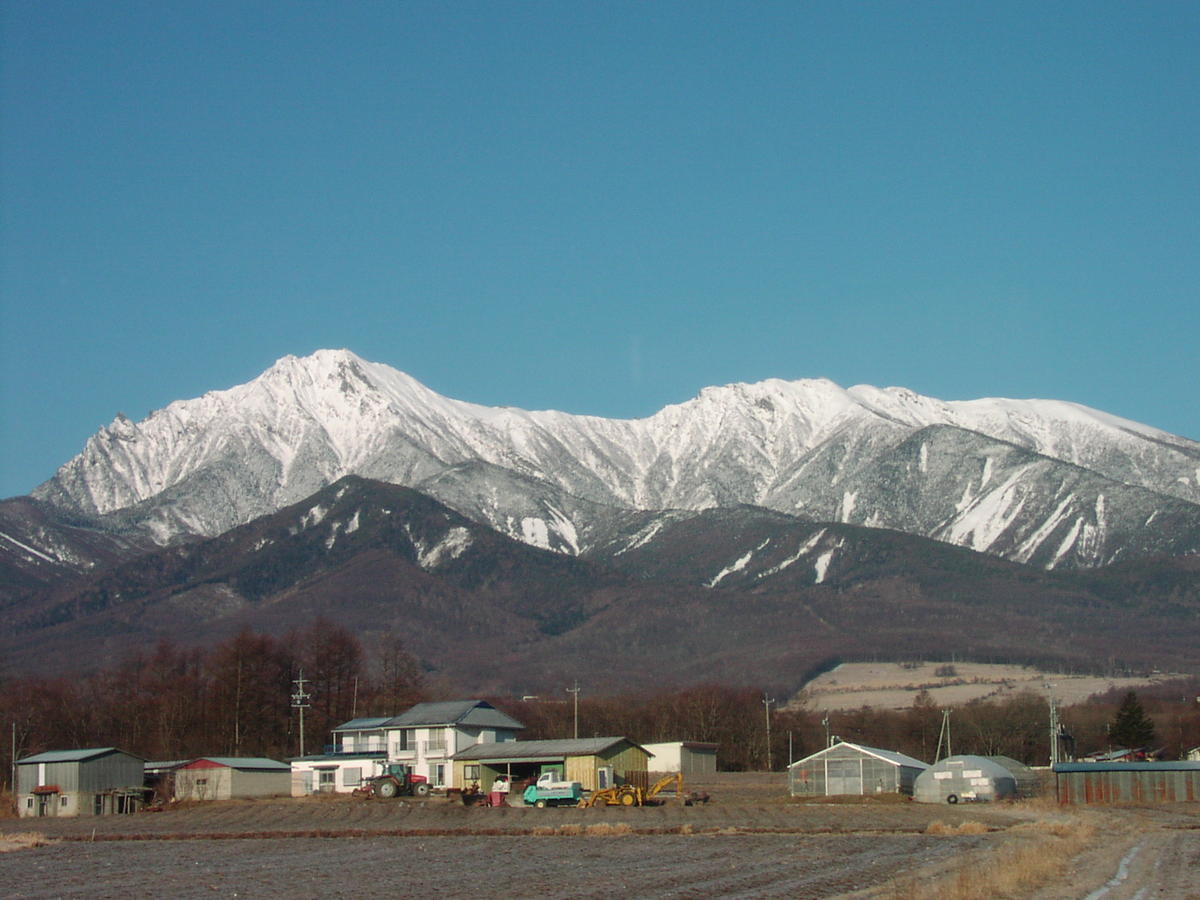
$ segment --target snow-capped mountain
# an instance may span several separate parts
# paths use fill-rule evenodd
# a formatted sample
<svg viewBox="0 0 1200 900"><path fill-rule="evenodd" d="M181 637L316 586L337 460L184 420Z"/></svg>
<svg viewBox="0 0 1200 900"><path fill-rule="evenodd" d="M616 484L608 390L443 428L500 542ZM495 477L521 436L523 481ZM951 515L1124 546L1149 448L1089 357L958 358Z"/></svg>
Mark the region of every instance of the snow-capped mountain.
<svg viewBox="0 0 1200 900"><path fill-rule="evenodd" d="M805 518L899 530L1046 567L1095 565L1152 553L1184 554L1200 551L1200 443L1068 402L1039 400L938 401L901 388L841 387L826 380L779 381L706 388L696 398L635 421L480 406L440 396L402 372L338 349L285 358L251 383L172 404L136 424L122 416L100 431L33 496L66 510L147 531L163 544L182 535L214 535L299 501L348 473L412 487L529 544L581 555L610 542L642 510L701 510L749 503Z"/></svg>

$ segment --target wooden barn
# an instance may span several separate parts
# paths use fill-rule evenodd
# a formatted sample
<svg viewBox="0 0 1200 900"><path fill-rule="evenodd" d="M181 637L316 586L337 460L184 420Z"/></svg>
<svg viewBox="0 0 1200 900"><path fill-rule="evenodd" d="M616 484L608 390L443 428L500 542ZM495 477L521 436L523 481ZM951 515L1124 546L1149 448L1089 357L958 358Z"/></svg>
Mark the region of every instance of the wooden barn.
<svg viewBox="0 0 1200 900"><path fill-rule="evenodd" d="M623 737L599 737L599 738L528 741L477 744L459 752L453 758L456 783L466 785L476 783L487 792L498 775L506 775L513 781L534 780L546 771L557 771L566 780L579 782L585 790L595 790L626 782L638 784L644 787L648 776L650 755L645 748Z"/></svg>

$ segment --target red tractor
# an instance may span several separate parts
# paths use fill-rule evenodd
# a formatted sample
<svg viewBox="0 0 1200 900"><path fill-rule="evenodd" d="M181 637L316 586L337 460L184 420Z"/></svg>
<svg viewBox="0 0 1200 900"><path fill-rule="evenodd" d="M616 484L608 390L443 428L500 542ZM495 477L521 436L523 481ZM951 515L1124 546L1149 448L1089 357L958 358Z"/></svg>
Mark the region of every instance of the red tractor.
<svg viewBox="0 0 1200 900"><path fill-rule="evenodd" d="M414 774L408 766L403 764L388 764L383 774L365 780L364 785L375 798L391 799L400 796L426 797L430 792L430 786L425 776Z"/></svg>

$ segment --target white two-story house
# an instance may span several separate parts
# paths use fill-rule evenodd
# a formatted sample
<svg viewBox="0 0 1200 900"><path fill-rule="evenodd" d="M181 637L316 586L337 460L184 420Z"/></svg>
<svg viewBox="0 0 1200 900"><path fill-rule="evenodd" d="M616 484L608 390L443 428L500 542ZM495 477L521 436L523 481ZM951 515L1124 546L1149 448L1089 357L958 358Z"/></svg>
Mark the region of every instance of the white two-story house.
<svg viewBox="0 0 1200 900"><path fill-rule="evenodd" d="M338 754L384 753L387 762L401 762L411 766L415 774L424 775L434 788L454 788L454 769L449 760L454 754L475 744L514 741L523 725L485 701L477 700L419 703L400 715L389 718L354 719L333 730Z"/></svg>

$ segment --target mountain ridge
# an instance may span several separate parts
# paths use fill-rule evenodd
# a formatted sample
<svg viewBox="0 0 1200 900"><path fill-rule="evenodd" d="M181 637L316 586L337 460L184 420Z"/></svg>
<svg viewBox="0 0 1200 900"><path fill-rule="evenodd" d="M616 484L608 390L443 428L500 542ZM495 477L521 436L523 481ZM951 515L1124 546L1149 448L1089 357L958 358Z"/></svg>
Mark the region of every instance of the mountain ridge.
<svg viewBox="0 0 1200 900"><path fill-rule="evenodd" d="M285 357L249 383L170 404L137 424L121 416L89 439L83 451L33 492L43 502L149 534L161 544L186 536L212 536L296 501L347 474L402 484L428 493L511 536L573 555L585 553L598 521L639 511L751 504L816 519L900 530L1047 567L1102 565L1133 552L1183 554L1200 552L1200 443L1066 401L997 399L943 402L902 388L840 387L825 378L705 387L696 397L641 419L614 419L479 405L443 397L403 372L339 350ZM939 440L914 446L912 436L932 427ZM970 453L974 471L948 464L955 454ZM935 484L928 466L941 452L945 458ZM1147 528L1159 517L1173 528ZM896 487L912 499L898 506ZM1079 477L1081 468L1104 481Z"/></svg>
<svg viewBox="0 0 1200 900"><path fill-rule="evenodd" d="M347 628L369 647L387 635L400 636L430 676L463 690L547 691L580 676L609 690L653 682L685 685L714 680L798 689L806 674L832 657L938 658L945 656L1095 668L1101 662L1142 667L1197 665L1198 558L1145 561L1081 572L1041 570L926 538L850 524L812 521L753 506L637 513L613 528L606 543L581 558L538 548L501 534L412 489L350 475L290 506L212 538L159 548L106 568L97 568L5 607L0 656L23 671L64 673L103 664L164 638L187 645L212 643L246 628L282 636L322 618Z"/></svg>

